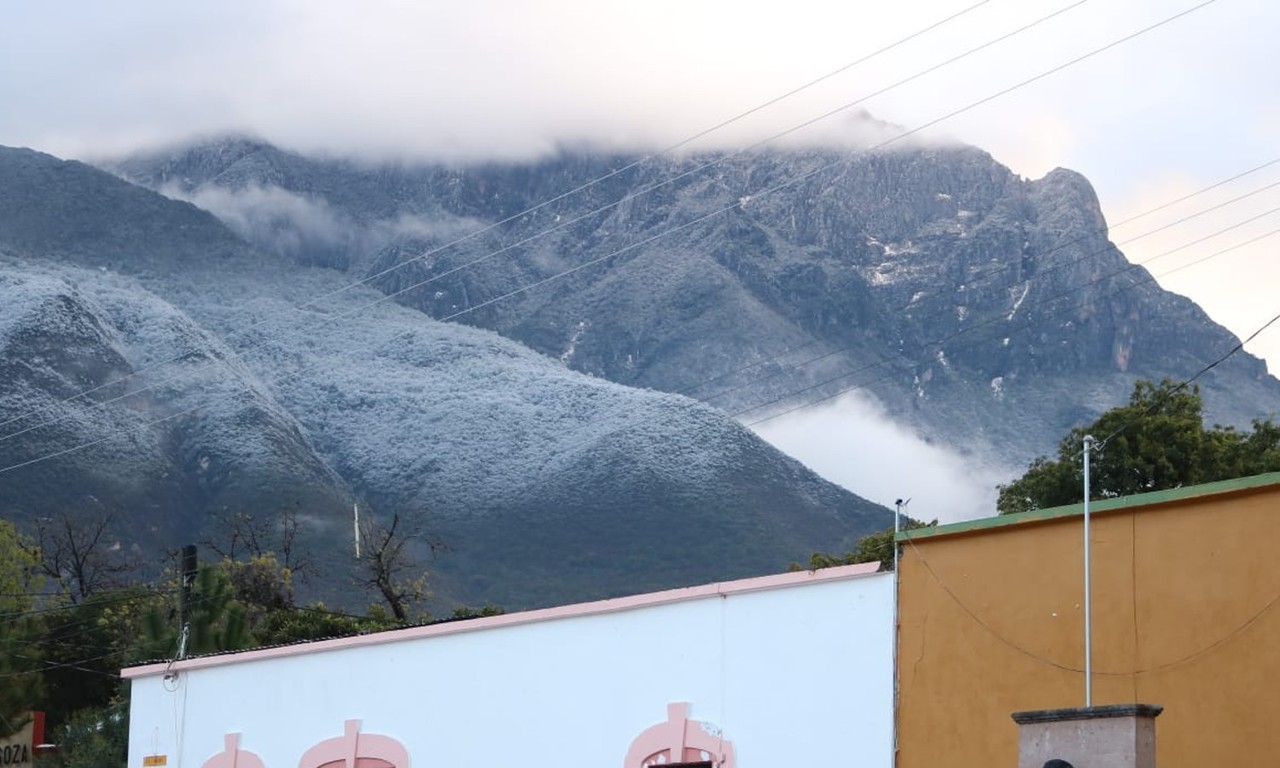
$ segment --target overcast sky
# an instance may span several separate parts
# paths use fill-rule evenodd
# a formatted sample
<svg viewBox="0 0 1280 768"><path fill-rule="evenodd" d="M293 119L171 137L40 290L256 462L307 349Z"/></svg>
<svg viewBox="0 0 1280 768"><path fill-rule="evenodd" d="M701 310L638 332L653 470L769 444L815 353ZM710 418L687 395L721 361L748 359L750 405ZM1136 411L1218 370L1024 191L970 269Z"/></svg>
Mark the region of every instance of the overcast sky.
<svg viewBox="0 0 1280 768"><path fill-rule="evenodd" d="M1075 2L1071 0L909 0L894 3L827 0L471 0L460 2L253 0L40 3L0 0L0 142L82 159L227 131L249 132L292 149L399 159L528 158L568 142L644 150L672 144L862 57L967 7L980 6L959 18L708 137L697 146L734 146L757 140L859 99ZM1059 165L1079 170L1091 179L1113 224L1280 156L1280 4L1272 0L1218 0L1137 39L927 129L926 136L975 143L1020 174L1034 178ZM1219 254L1280 227L1280 185L1145 238L1152 229L1280 181L1280 162L1242 180L1114 229L1111 236L1133 260L1146 263L1166 287L1194 298L1216 319L1243 337L1280 312L1279 235ZM1197 4L1200 0L1088 0L1024 33L859 104L875 117L913 129ZM842 141L856 129L847 112L793 135L793 141ZM1279 322L1247 347L1280 368ZM1252 217L1257 221L1191 244Z"/></svg>

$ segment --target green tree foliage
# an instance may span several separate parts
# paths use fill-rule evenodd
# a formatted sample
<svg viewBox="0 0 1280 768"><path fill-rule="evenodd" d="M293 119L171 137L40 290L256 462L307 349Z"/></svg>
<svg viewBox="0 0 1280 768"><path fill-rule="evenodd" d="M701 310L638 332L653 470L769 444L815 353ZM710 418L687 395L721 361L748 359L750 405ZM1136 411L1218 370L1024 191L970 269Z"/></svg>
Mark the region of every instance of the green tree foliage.
<svg viewBox="0 0 1280 768"><path fill-rule="evenodd" d="M41 588L44 579L38 574L39 560L39 550L33 541L21 534L13 524L0 519L0 612L9 613L31 609L33 594Z"/></svg>
<svg viewBox="0 0 1280 768"><path fill-rule="evenodd" d="M1167 380L1157 384L1147 381L1138 381L1128 403L1104 413L1091 424L1071 430L1060 442L1057 459L1041 457L1032 462L1024 475L999 489L997 508L1001 515L1080 502L1083 488L1083 439L1087 434L1106 442L1091 457L1091 497L1101 499L1159 490L1280 470L1280 428L1270 420L1255 420L1251 431L1239 431L1232 427L1204 426L1202 401L1198 388L1186 388Z"/></svg>
<svg viewBox="0 0 1280 768"><path fill-rule="evenodd" d="M115 766L126 766L128 746L128 702L127 697L103 706L80 711L49 733L60 749L50 758L40 758L40 764L47 764L53 768L107 768Z"/></svg>
<svg viewBox="0 0 1280 768"><path fill-rule="evenodd" d="M852 550L840 555L816 552L811 555L807 570L811 570L878 561L881 565L880 571L889 571L893 570L894 538L894 530L891 526L885 530L864 536L859 539ZM937 520L927 523L904 517L901 527L904 530L936 526ZM790 570L794 571L807 569L797 563L791 563Z"/></svg>
<svg viewBox="0 0 1280 768"><path fill-rule="evenodd" d="M22 728L28 721L27 713L36 707L43 689L43 664L37 643L41 633L41 626L37 617L6 614L0 618L0 738L6 738Z"/></svg>
<svg viewBox="0 0 1280 768"><path fill-rule="evenodd" d="M307 607L297 607L286 610L278 610L267 613L262 624L255 629L255 641L264 645L275 645L328 638L349 636L391 629L401 625L388 615L376 616L356 616L328 610L322 603Z"/></svg>
<svg viewBox="0 0 1280 768"><path fill-rule="evenodd" d="M45 712L50 724L64 723L76 711L107 706L119 692L118 671L130 661L127 650L139 632L142 617L149 606L160 601L154 592L140 587L97 592L87 600L44 613L42 631L37 644L45 669L43 673L44 691L39 708Z"/></svg>
<svg viewBox="0 0 1280 768"><path fill-rule="evenodd" d="M42 662L37 642L43 630L41 613L33 611L35 594L43 582L37 573L38 553L33 543L7 521L0 520L0 737L6 737L25 726L25 714L33 708L43 687Z"/></svg>
<svg viewBox="0 0 1280 768"><path fill-rule="evenodd" d="M121 686L117 671L128 664L177 658L182 633L180 589L176 573L164 587L116 586L114 576L132 571L116 570L106 523L99 520L81 528L68 517L47 520L41 539L61 548L47 553L36 538L24 538L13 526L0 520L0 700L0 730L14 731L24 725L24 713L41 708L48 716L49 733L60 746L59 754L41 758L53 765L71 767L125 764L127 741L127 685ZM190 626L185 651L188 656L367 633L403 626L410 610L425 596L425 569L407 553L411 544L429 552L437 546L423 536L420 516L394 517L389 527L367 526L366 584L387 600L362 617L329 610L323 604L301 607L294 602L293 579L309 560L294 544L296 515L289 514L267 527L243 516L229 517L227 542L219 562L202 564L194 578L186 611ZM499 614L502 609L488 605L479 609L459 608L454 619ZM266 546L280 544L283 558ZM57 587L41 593L42 583ZM399 605L401 616L388 609Z"/></svg>
<svg viewBox="0 0 1280 768"><path fill-rule="evenodd" d="M238 650L250 647L252 640L248 626L248 610L236 597L236 589L227 573L216 565L199 568L189 599L189 632L186 638L185 655L193 655ZM170 659L177 656L182 643L181 608L175 603L153 606L144 621L142 634L133 655L136 660Z"/></svg>

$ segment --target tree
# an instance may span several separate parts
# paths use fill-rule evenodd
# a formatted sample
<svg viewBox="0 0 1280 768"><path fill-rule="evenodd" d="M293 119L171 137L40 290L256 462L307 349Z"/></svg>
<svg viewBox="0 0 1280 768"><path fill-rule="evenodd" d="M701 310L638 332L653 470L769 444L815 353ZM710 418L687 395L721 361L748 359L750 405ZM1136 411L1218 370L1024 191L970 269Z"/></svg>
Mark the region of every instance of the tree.
<svg viewBox="0 0 1280 768"><path fill-rule="evenodd" d="M412 551L412 547L425 545L432 553L443 547L439 542L426 540L423 515L416 514L402 520L400 514L394 514L389 525L384 526L371 515L367 515L362 522L360 534L363 543L359 564L358 584L369 590L376 590L399 623L407 623L410 611L428 597L425 570Z"/></svg>
<svg viewBox="0 0 1280 768"><path fill-rule="evenodd" d="M126 589L100 591L84 602L65 605L58 610L48 610L43 615L43 627L37 645L45 668L43 672L44 689L39 708L45 711L49 728L64 723L76 711L106 707L120 691L118 672L128 661L127 650L138 634L143 616L149 606L161 599L146 587L131 587Z"/></svg>
<svg viewBox="0 0 1280 768"><path fill-rule="evenodd" d="M871 562L880 562L882 571L892 571L894 561L894 527L885 530L869 534L858 539L853 550L840 555L816 552L811 555L807 569L811 570ZM926 523L903 516L902 531L938 525L936 520ZM795 571L804 569L799 563L791 563L790 570Z"/></svg>
<svg viewBox="0 0 1280 768"><path fill-rule="evenodd" d="M59 748L54 758L41 758L41 763L49 759L58 768L100 768L104 766L125 766L127 762L128 740L128 687L124 686L124 698L115 700L104 706L83 710L55 729L52 735Z"/></svg>
<svg viewBox="0 0 1280 768"><path fill-rule="evenodd" d="M10 522L0 519L0 612L7 613L30 610L34 602L35 593L42 587L43 579L39 572L39 551L34 542L25 536Z"/></svg>
<svg viewBox="0 0 1280 768"><path fill-rule="evenodd" d="M5 614L0 617L0 682L0 739L6 738L23 728L29 720L28 713L35 708L44 688L43 663L37 643L41 633L41 624L37 617L21 615Z"/></svg>
<svg viewBox="0 0 1280 768"><path fill-rule="evenodd" d="M248 626L248 610L236 598L236 589L227 573L217 566L204 566L199 569L189 599L187 622L189 629L185 642L185 655L194 655L239 650L250 647L252 639ZM176 606L155 605L144 619L141 634L132 656L139 661L178 657L183 642L180 612Z"/></svg>
<svg viewBox="0 0 1280 768"><path fill-rule="evenodd" d="M32 610L42 582L38 572L38 560L34 545L8 521L0 520L0 738L8 737L26 724L25 714L32 709L43 687L42 664L37 643L42 631L41 614Z"/></svg>
<svg viewBox="0 0 1280 768"><path fill-rule="evenodd" d="M52 517L42 518L37 522L33 551L44 574L58 582L72 603L80 603L100 590L121 587L127 584L129 575L137 569L137 563L114 532L115 518L110 512L94 517L63 512Z"/></svg>
<svg viewBox="0 0 1280 768"><path fill-rule="evenodd" d="M266 614L261 625L254 629L257 642L267 645L275 645L326 638L351 636L395 628L398 624L383 612L382 616L357 616L329 610L322 604L318 603L310 606L271 611Z"/></svg>
<svg viewBox="0 0 1280 768"><path fill-rule="evenodd" d="M234 589L236 599L243 604L254 608L260 613L290 609L294 607L294 597L291 572L279 562L274 552L266 552L243 561L224 559L218 566L226 575Z"/></svg>
<svg viewBox="0 0 1280 768"><path fill-rule="evenodd" d="M300 513L296 506L281 508L273 520L270 516L256 517L248 513L227 511L214 515L210 525L212 535L202 543L227 561L254 560L268 556L276 560L290 577L306 582L314 567L310 555L300 547L298 539L301 529Z"/></svg>
<svg viewBox="0 0 1280 768"><path fill-rule="evenodd" d="M997 508L1001 515L1080 502L1083 488L1083 440L1087 434L1102 442L1091 458L1091 496L1096 500L1252 475L1280 469L1280 428L1269 420L1254 420L1252 431L1242 432L1232 427L1205 428L1200 390L1166 380L1158 384L1139 380L1127 404L1109 410L1089 425L1072 429L1059 445L1057 459L1038 457L1021 477L999 488Z"/></svg>

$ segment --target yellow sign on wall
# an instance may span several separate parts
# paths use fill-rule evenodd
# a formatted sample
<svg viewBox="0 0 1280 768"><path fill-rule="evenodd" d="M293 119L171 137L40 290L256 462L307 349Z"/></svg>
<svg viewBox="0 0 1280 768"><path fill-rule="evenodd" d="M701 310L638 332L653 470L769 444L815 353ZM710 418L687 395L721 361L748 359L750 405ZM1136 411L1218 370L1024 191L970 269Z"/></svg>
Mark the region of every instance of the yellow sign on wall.
<svg viewBox="0 0 1280 768"><path fill-rule="evenodd" d="M155 766L163 766L167 765L167 755L149 755L143 757L143 766L149 768Z"/></svg>

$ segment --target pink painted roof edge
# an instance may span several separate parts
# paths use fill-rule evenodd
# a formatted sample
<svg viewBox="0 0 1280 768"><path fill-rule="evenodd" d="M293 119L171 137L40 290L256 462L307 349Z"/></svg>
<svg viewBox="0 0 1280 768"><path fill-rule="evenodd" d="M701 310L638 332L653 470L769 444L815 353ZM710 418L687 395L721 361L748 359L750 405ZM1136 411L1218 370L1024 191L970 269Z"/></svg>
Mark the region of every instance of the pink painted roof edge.
<svg viewBox="0 0 1280 768"><path fill-rule="evenodd" d="M344 648L376 645L405 640L454 634L575 617L606 614L639 608L683 602L717 595L724 596L848 579L878 573L880 563L872 562L810 571L798 571L582 603L375 633L204 657L169 663L158 663L122 669L121 677L127 679L142 678L171 672L186 671L230 664L321 652Z"/></svg>

